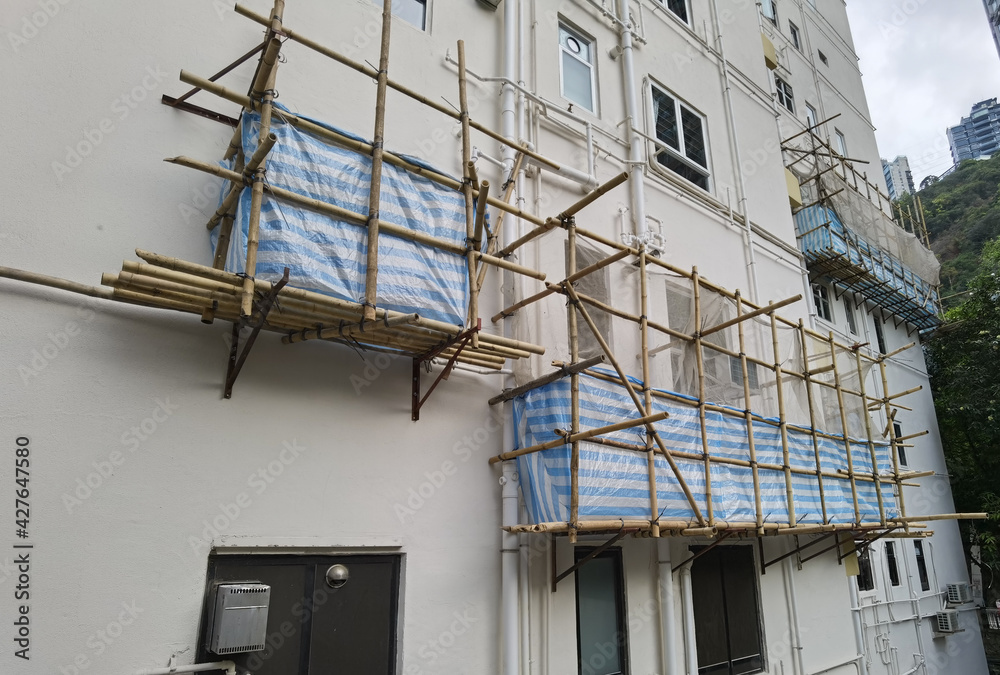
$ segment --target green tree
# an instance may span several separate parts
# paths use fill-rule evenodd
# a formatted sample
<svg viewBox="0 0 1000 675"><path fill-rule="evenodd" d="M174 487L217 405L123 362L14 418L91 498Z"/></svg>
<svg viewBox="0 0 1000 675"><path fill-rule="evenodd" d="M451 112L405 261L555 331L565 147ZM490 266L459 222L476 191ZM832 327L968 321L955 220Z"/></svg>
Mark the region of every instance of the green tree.
<svg viewBox="0 0 1000 675"><path fill-rule="evenodd" d="M1000 572L1000 237L985 244L978 271L969 283L969 292L962 304L948 311L945 323L928 343L928 360L937 411L957 509L961 512L990 512L990 520L965 524L968 541L982 546L982 562Z"/></svg>

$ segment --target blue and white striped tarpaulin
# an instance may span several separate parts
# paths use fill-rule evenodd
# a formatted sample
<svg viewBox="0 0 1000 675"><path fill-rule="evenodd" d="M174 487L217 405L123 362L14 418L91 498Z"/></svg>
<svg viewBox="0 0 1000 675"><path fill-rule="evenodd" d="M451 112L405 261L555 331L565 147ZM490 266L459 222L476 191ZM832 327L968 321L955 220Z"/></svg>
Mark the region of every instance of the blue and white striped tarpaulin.
<svg viewBox="0 0 1000 675"><path fill-rule="evenodd" d="M259 249L255 277L273 281L281 278L285 266L290 268L290 285L353 302L363 302L367 261L367 229L268 196L265 192L260 219ZM379 237L378 307L459 325L465 322L469 293L468 274L465 257L382 233ZM271 129L278 139L268 157L266 179L269 184L367 216L372 158L328 143L281 121L280 108L273 117ZM460 193L386 163L382 174L380 219L465 247L465 200ZM251 189L245 188L240 198L226 270L244 274L249 223ZM250 158L258 144L259 114L244 113L242 138L244 155Z"/></svg>
<svg viewBox="0 0 1000 675"><path fill-rule="evenodd" d="M901 261L871 244L844 225L834 209L821 205L814 205L798 212L795 216L799 245L812 269L817 263L841 261L850 265L840 265L849 280L848 285L872 301L886 306L921 328L932 328L940 323L937 317L938 294L936 288L905 266ZM837 274L831 267L830 273L836 281ZM857 270L865 270L865 274L857 274Z"/></svg>
<svg viewBox="0 0 1000 675"><path fill-rule="evenodd" d="M581 441L579 469L579 520L651 519L646 453ZM564 446L524 455L517 459L522 491L532 523L569 522L571 493L571 446ZM513 402L518 447L528 447L560 438L554 431L571 429L571 395L568 377L520 396ZM580 430L597 428L640 417L624 386L583 374L580 378ZM714 514L717 519L732 522L756 522L752 469L712 462L711 473ZM653 397L653 413L668 411L670 417L653 425L669 450L701 455L703 448L696 400L687 405ZM740 417L706 410L709 448L711 456L750 461L746 422ZM657 499L661 520L693 520L694 514L671 468L659 453L655 460ZM781 471L758 469L764 522L788 524L785 476ZM794 507L798 524L821 524L823 519L819 483L815 475L793 474ZM855 517L849 479L822 478L828 520L833 523L854 523ZM782 466L783 452L779 427L756 420L752 425L758 463ZM788 441L791 467L815 471L816 465L811 430L788 425ZM704 462L674 458L702 513L706 513ZM847 471L848 465L844 440L818 437L823 472ZM880 521L875 483L856 481L862 522ZM851 457L855 473L872 475L872 460L867 440L850 439ZM639 426L603 436L609 439L645 447L646 427ZM879 473L892 474L891 450L887 443L875 443ZM886 517L892 518L900 515L892 484L881 484Z"/></svg>

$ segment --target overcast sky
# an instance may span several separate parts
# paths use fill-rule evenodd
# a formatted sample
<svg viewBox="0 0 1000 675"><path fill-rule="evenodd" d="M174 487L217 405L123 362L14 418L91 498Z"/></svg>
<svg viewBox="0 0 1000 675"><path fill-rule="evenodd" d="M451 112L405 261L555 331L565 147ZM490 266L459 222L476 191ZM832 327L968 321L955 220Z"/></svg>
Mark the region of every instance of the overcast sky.
<svg viewBox="0 0 1000 675"><path fill-rule="evenodd" d="M962 116L968 116L973 103L1000 96L1000 57L994 44L982 0L848 0L847 6L879 147L883 157L890 160L899 155L908 155L916 185L927 175L941 173L952 165L945 129L959 123Z"/></svg>

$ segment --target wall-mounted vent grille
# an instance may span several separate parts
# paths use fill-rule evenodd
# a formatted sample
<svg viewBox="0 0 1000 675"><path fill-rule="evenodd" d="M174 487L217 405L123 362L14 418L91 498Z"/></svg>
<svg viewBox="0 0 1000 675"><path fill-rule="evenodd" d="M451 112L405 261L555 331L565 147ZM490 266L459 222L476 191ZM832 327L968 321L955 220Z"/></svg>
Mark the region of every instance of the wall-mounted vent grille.
<svg viewBox="0 0 1000 675"><path fill-rule="evenodd" d="M215 654L225 655L263 650L265 646L270 589L268 585L256 583L229 583L217 585L213 592L215 597L210 598L210 612L208 649Z"/></svg>
<svg viewBox="0 0 1000 675"><path fill-rule="evenodd" d="M947 585L947 603L954 605L960 605L972 602L972 594L970 586L966 583L955 583Z"/></svg>
<svg viewBox="0 0 1000 675"><path fill-rule="evenodd" d="M937 632L943 634L947 634L959 632L959 616L957 610L946 610L939 612L936 616Z"/></svg>

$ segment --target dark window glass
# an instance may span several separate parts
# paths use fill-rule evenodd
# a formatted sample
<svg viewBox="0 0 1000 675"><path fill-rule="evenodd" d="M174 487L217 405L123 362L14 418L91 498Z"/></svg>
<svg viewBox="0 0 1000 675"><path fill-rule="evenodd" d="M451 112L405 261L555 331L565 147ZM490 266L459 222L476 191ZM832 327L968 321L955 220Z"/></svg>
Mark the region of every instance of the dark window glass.
<svg viewBox="0 0 1000 675"><path fill-rule="evenodd" d="M621 548L612 548L603 552L576 570L577 627L579 674L584 675L628 675L627 629L621 552ZM578 562L592 552L592 548L579 547L575 551L575 558Z"/></svg>
<svg viewBox="0 0 1000 675"><path fill-rule="evenodd" d="M667 0L667 8L685 22L689 21L687 6L687 0Z"/></svg>
<svg viewBox="0 0 1000 675"><path fill-rule="evenodd" d="M653 93L656 111L656 131L657 139L673 148L679 150L678 129L676 114L676 104L674 99L654 88Z"/></svg>
<svg viewBox="0 0 1000 675"><path fill-rule="evenodd" d="M812 284L813 297L818 316L825 321L832 322L832 310L830 304L828 288L820 284Z"/></svg>
<svg viewBox="0 0 1000 675"><path fill-rule="evenodd" d="M914 540L914 547L918 572L920 582L922 591L930 591L930 586L923 546L923 542L919 540Z"/></svg>
<svg viewBox="0 0 1000 675"><path fill-rule="evenodd" d="M891 585L895 587L900 586L900 580L894 544L894 542L888 541L886 544L885 549L890 581Z"/></svg>
<svg viewBox="0 0 1000 675"><path fill-rule="evenodd" d="M690 160L703 167L707 167L707 160L703 128L701 117L691 112L686 109L682 108L681 113L684 138L685 154Z"/></svg>
<svg viewBox="0 0 1000 675"><path fill-rule="evenodd" d="M674 98L653 86L652 93L657 139L676 152L664 149L656 154L658 163L705 190L709 188L707 148L703 118L680 103Z"/></svg>
<svg viewBox="0 0 1000 675"><path fill-rule="evenodd" d="M789 28L791 40L792 43L795 48L800 50L801 48L800 36L798 27L793 23L789 21Z"/></svg>
<svg viewBox="0 0 1000 675"><path fill-rule="evenodd" d="M792 87L789 84L779 77L775 76L776 89L778 102L790 112L794 113L795 109L794 104L794 96Z"/></svg>
<svg viewBox="0 0 1000 675"><path fill-rule="evenodd" d="M906 448L902 447L902 443L897 443L896 448L900 466L905 467L909 465L906 457ZM893 422L894 438L898 439L903 436L903 431L900 422Z"/></svg>
<svg viewBox="0 0 1000 675"><path fill-rule="evenodd" d="M866 547L864 551L858 554L859 572L857 579L858 589L861 591L872 591L875 587L874 579L870 557L870 550Z"/></svg>
<svg viewBox="0 0 1000 675"><path fill-rule="evenodd" d="M699 669L699 675L736 675L759 672L763 669L762 641L757 590L757 579L752 546L723 546L713 549L699 558L692 566L692 584Z"/></svg>
<svg viewBox="0 0 1000 675"><path fill-rule="evenodd" d="M885 354L888 352L882 322L878 317L874 317L873 320L877 341L878 348L881 354Z"/></svg>

